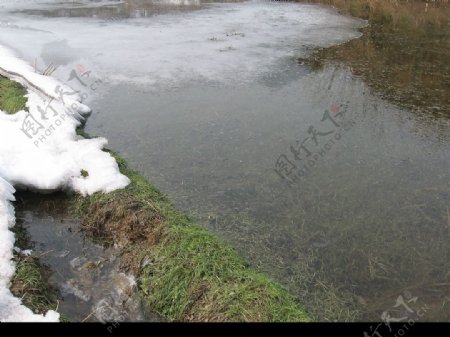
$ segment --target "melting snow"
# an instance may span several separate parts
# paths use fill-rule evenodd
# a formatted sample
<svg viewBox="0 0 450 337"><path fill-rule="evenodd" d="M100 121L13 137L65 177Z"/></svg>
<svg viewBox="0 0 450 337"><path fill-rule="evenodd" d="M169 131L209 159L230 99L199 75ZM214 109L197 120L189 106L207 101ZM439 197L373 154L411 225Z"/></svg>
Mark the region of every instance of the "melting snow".
<svg viewBox="0 0 450 337"><path fill-rule="evenodd" d="M154 17L111 21L94 18L46 18L10 13L10 9L46 6L52 1L32 1L23 2L4 0L0 2L0 44L12 47L24 59L31 63L37 56L39 62L54 62L62 64L55 77L81 63L93 70L105 81L146 83L147 88L159 86L177 87L181 82L196 80L237 83L257 80L261 76L274 70L279 62L303 54L311 48L342 42L360 34L354 29L362 25L360 21L338 15L335 11L315 6L283 3L251 2L228 4L210 4L207 8L190 13L158 15ZM14 199L14 186L47 191L62 189L76 191L84 195L99 191L106 192L125 187L130 181L119 172L115 159L101 149L108 143L105 138L85 139L77 136L75 129L89 112L89 108L80 103L81 99L68 87L52 78L36 74L31 66L19 59L7 49L0 47L0 72L23 84L28 90L28 109L9 116L0 110L0 321L57 321L60 315L52 311L44 315L35 315L9 292L9 282L14 273L13 254L14 236L10 229L14 224L14 211L11 203ZM173 0L172 3L185 3L185 0Z"/></svg>
<svg viewBox="0 0 450 337"><path fill-rule="evenodd" d="M120 173L116 161L109 153L102 151L107 142L105 138L84 139L76 134L76 128L91 110L81 103L81 99L73 90L51 78L35 73L32 67L17 58L7 49L0 47L0 74L7 75L21 83L28 89L27 111L21 111L11 116L0 110L0 321L58 321L59 313L51 311L45 315L35 315L10 293L9 286L10 280L14 273L14 265L12 261L14 245L14 236L10 229L14 224L14 210L11 204L15 190L12 185L40 191L72 190L84 195L100 192L108 192L127 186L130 180ZM82 170L89 174L83 174Z"/></svg>

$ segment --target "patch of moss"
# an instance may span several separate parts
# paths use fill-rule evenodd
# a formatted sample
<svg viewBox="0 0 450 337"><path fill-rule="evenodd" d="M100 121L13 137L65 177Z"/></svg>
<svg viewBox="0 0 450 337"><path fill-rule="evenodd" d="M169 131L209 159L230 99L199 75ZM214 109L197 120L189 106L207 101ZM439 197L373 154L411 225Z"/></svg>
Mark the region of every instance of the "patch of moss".
<svg viewBox="0 0 450 337"><path fill-rule="evenodd" d="M249 267L236 251L219 239L193 223L189 218L175 209L171 202L143 177L128 168L124 160L114 153L121 171L131 179L131 183L127 188L107 194L98 193L88 197L77 197L74 203L75 210L82 219L82 227L94 236L108 238L122 249L122 263L125 268L134 272L138 278L140 291L147 305L169 320L178 321L309 321L310 317L297 301L287 290L264 275Z"/></svg>
<svg viewBox="0 0 450 337"><path fill-rule="evenodd" d="M26 94L26 90L18 83L10 80L4 77L0 76L0 110L1 110L9 114L13 114L19 111L26 109L26 103L27 99L24 97Z"/></svg>

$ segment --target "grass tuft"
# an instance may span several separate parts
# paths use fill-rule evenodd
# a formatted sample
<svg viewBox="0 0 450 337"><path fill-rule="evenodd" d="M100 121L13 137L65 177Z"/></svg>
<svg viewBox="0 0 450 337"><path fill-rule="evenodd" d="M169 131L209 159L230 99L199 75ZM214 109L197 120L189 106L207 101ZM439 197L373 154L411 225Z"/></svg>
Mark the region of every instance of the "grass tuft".
<svg viewBox="0 0 450 337"><path fill-rule="evenodd" d="M127 188L108 194L95 194L89 197L77 197L74 204L75 210L82 218L82 227L89 233L121 248L123 253L122 262L125 269L131 270L137 275L140 291L148 307L172 321L199 321L203 322L226 321L310 321L309 316L297 301L286 289L250 267L238 254L235 250L202 228L192 223L190 219L176 210L169 200L143 177L128 168L124 160L114 153L121 171L131 179L131 183Z"/></svg>
<svg viewBox="0 0 450 337"><path fill-rule="evenodd" d="M56 310L58 303L58 292L56 288L50 284L49 279L51 272L47 266L41 264L38 258L18 253L14 255L14 261L16 265L16 271L12 280L10 288L12 293L17 297L22 299L23 304L29 308L35 313L40 314L44 314L51 310ZM29 234L25 228L18 224L13 228L16 238L16 245L23 249L28 249L32 247Z"/></svg>
<svg viewBox="0 0 450 337"><path fill-rule="evenodd" d="M26 109L26 90L18 83L10 80L4 77L0 76L0 110L1 110L9 114L13 114L19 111Z"/></svg>

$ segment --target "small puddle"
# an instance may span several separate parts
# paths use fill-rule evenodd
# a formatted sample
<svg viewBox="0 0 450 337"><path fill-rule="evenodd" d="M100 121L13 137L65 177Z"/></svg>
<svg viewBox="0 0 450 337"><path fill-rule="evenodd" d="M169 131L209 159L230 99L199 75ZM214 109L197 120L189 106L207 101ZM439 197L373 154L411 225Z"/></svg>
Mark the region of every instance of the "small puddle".
<svg viewBox="0 0 450 337"><path fill-rule="evenodd" d="M28 193L21 193L16 196L17 201L16 210L16 226L24 228L30 236L30 247L20 247L24 249L32 249L32 255L38 257L43 264L49 267L52 273L49 281L59 289L60 295L58 312L71 321L97 322L144 321L158 321L157 316L145 310L136 292L136 284L133 278L119 271L119 252L114 248L105 248L86 237L80 230L78 221L68 213L68 204L67 197L61 193L45 196Z"/></svg>

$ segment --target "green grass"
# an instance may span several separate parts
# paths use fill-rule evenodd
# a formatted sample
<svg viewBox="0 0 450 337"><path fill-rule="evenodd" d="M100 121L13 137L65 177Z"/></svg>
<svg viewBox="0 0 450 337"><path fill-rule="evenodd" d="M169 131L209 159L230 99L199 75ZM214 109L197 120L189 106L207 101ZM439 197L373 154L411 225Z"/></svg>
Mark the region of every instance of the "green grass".
<svg viewBox="0 0 450 337"><path fill-rule="evenodd" d="M157 312L167 319L173 321L310 321L309 316L298 302L285 288L248 266L235 250L202 228L192 223L190 219L176 210L168 199L163 195L143 177L127 168L125 160L114 154L122 173L131 178L131 183L127 188L107 194L95 194L89 197L76 197L75 210L83 218L82 226L89 232L121 247L126 268L133 269L138 278L140 292L149 308Z"/></svg>
<svg viewBox="0 0 450 337"><path fill-rule="evenodd" d="M107 194L96 194L88 198L76 197L74 203L77 212L83 220L84 228L106 244L118 243L123 252L123 261L130 264L126 268L133 269L138 278L140 292L149 308L171 321L309 321L310 317L299 303L285 288L253 269L229 246L202 228L192 223L190 219L176 210L168 199L139 174L128 169L124 160L114 154L122 172L131 179L131 184L125 189ZM37 258L17 254L15 260L17 265L11 288L14 294L22 299L24 304L37 313L44 313L51 309L56 309L57 301L56 292L48 283L48 274ZM15 82L0 76L0 109L10 114L26 109L25 89ZM79 134L86 136L82 130L77 130ZM83 176L87 176L88 172L82 171Z"/></svg>
<svg viewBox="0 0 450 337"><path fill-rule="evenodd" d="M151 262L142 270L141 279L142 288L151 306L170 319L180 319L184 317L194 320L235 321L303 321L307 319L307 315L295 302L282 287L271 281L265 276L249 268L241 258L229 247L202 229L195 226L175 226L169 229L169 234L158 248L147 252Z"/></svg>
<svg viewBox="0 0 450 337"><path fill-rule="evenodd" d="M14 261L16 265L16 271L12 280L10 288L12 293L17 297L21 298L24 305L31 309L34 313L43 314L50 310L56 310L58 303L58 293L56 288L50 285L49 281L50 273L49 269L40 263L38 257L28 256L19 253L14 255ZM29 234L24 227L17 225L13 228L16 238L16 245L23 249L28 249L32 248Z"/></svg>
<svg viewBox="0 0 450 337"><path fill-rule="evenodd" d="M22 299L23 304L29 308L35 313L44 314L49 310L56 310L57 306L57 292L48 282L49 273L47 269L39 263L38 259L34 257L17 254L14 259L16 266L16 272L12 280L11 289L14 295Z"/></svg>
<svg viewBox="0 0 450 337"><path fill-rule="evenodd" d="M13 114L19 111L26 109L26 103L27 99L25 98L26 90L18 83L10 80L4 77L0 76L0 110L1 110L9 114Z"/></svg>

